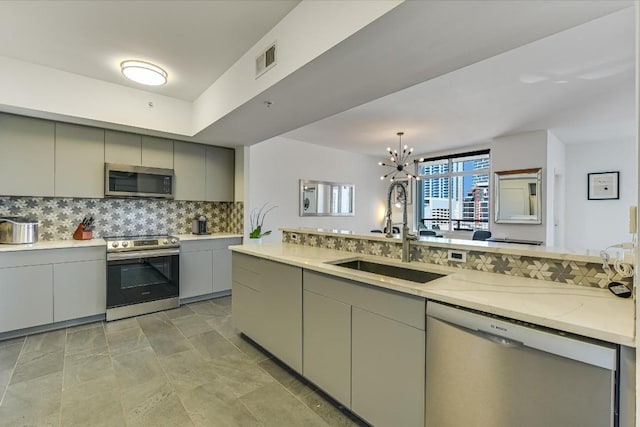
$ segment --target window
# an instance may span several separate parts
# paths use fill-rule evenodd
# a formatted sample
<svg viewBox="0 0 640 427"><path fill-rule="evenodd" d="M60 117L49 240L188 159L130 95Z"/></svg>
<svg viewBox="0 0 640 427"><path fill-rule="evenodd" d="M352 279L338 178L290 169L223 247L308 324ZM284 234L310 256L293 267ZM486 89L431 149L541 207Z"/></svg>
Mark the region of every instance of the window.
<svg viewBox="0 0 640 427"><path fill-rule="evenodd" d="M417 164L420 178L417 185L417 215L419 228L436 229L449 231L458 230L489 230L489 195L490 185L489 176L490 158L488 150L427 159Z"/></svg>

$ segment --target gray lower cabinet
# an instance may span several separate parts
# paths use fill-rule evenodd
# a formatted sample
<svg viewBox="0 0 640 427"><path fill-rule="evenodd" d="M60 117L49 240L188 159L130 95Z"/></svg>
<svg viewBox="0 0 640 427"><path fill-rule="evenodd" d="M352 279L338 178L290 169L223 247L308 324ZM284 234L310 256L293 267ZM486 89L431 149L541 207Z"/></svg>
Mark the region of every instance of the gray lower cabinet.
<svg viewBox="0 0 640 427"><path fill-rule="evenodd" d="M19 251L3 253L0 259L0 333L101 314L106 312L106 263L105 246L79 248Z"/></svg>
<svg viewBox="0 0 640 427"><path fill-rule="evenodd" d="M273 354L297 372L302 373L302 269L300 268L234 252L232 256L233 274L233 285L232 314L234 326Z"/></svg>
<svg viewBox="0 0 640 427"><path fill-rule="evenodd" d="M352 313L352 410L374 426L424 426L425 386L425 331L368 311L354 307Z"/></svg>
<svg viewBox="0 0 640 427"><path fill-rule="evenodd" d="M351 408L351 306L331 298L304 290L303 295L303 375L336 399Z"/></svg>
<svg viewBox="0 0 640 427"><path fill-rule="evenodd" d="M0 332L4 332L36 326L53 322L53 277L51 265L28 266L4 268L0 269Z"/></svg>
<svg viewBox="0 0 640 427"><path fill-rule="evenodd" d="M425 386L425 299L363 284L332 276L304 270L303 281L304 335L303 374L326 392L371 424L377 426L424 426Z"/></svg>
<svg viewBox="0 0 640 427"><path fill-rule="evenodd" d="M91 316L106 313L106 264L104 259L62 263L53 265L53 286L54 304L53 321L57 322Z"/></svg>
<svg viewBox="0 0 640 427"><path fill-rule="evenodd" d="M185 240L181 241L180 256L180 298L183 299L201 296L230 290L232 286L231 271L231 254L227 246L241 244L241 238L206 239L193 241Z"/></svg>

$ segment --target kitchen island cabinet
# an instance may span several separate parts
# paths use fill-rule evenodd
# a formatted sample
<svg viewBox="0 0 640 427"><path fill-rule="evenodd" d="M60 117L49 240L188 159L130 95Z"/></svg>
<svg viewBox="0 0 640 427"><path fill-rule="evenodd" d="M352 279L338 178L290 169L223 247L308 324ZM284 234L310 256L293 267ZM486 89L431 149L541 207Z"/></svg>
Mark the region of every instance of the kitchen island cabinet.
<svg viewBox="0 0 640 427"><path fill-rule="evenodd" d="M233 253L232 258L233 284L232 315L234 326L247 335L297 372L302 374L302 268L295 267L242 254Z"/></svg>

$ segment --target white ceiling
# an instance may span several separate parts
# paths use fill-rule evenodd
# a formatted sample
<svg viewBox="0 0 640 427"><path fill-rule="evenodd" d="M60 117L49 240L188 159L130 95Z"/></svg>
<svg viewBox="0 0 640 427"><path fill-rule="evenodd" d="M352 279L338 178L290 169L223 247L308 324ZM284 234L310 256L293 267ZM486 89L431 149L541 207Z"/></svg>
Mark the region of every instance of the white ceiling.
<svg viewBox="0 0 640 427"><path fill-rule="evenodd" d="M548 128L567 143L602 141L635 136L634 83L634 23L632 2L626 1L407 1L192 137L197 141L222 145L248 145L281 134L293 139L377 155L397 142L396 131L405 131L404 142L425 153L478 144L504 134ZM128 58L148 60L166 68L170 76L169 84L148 91L187 101L194 100L296 5L298 1L247 0L213 1L146 1L0 1L0 55L140 89L121 75L117 64ZM623 8L627 9L591 22L586 22ZM266 110L264 100L275 102Z"/></svg>
<svg viewBox="0 0 640 427"><path fill-rule="evenodd" d="M119 63L126 59L136 59L151 62L165 69L169 75L169 84L154 89L154 93L190 101L194 100L265 34L298 4L299 0L142 1L3 1L0 6L0 55L139 89L145 87L127 80L120 72Z"/></svg>
<svg viewBox="0 0 640 427"><path fill-rule="evenodd" d="M283 135L297 140L353 150L374 155L383 155L387 146L396 147L398 142L396 131L404 131L403 143L414 147L418 153L431 153L486 142L497 136L537 129L550 129L564 143L601 142L633 138L635 134L635 93L634 18L633 7L618 12L498 55L305 126Z"/></svg>

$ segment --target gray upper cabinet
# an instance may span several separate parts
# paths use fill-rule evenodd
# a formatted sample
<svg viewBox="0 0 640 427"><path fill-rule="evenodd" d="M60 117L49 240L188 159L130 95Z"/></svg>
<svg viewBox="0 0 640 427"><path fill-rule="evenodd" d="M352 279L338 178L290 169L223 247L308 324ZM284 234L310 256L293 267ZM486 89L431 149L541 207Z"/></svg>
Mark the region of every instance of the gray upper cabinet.
<svg viewBox="0 0 640 427"><path fill-rule="evenodd" d="M141 162L143 166L162 168L173 169L174 165L174 144L172 140L147 136L142 136L141 147Z"/></svg>
<svg viewBox="0 0 640 427"><path fill-rule="evenodd" d="M105 135L105 162L108 163L122 164L138 166L142 165L141 153L142 149L141 135L106 130Z"/></svg>
<svg viewBox="0 0 640 427"><path fill-rule="evenodd" d="M54 196L54 122L5 114L0 114L0 163L0 195L39 196Z"/></svg>
<svg viewBox="0 0 640 427"><path fill-rule="evenodd" d="M104 130L96 128L60 123L55 123L55 197L76 197L99 198L104 197L104 164L105 160L104 147Z"/></svg>
<svg viewBox="0 0 640 427"><path fill-rule="evenodd" d="M211 146L206 146L206 200L209 201L228 201L230 202L234 200L234 168L235 154L234 150L230 149Z"/></svg>
<svg viewBox="0 0 640 427"><path fill-rule="evenodd" d="M180 200L185 200L200 201L205 200L206 158L206 148L204 145L175 141L174 146L175 199Z"/></svg>

